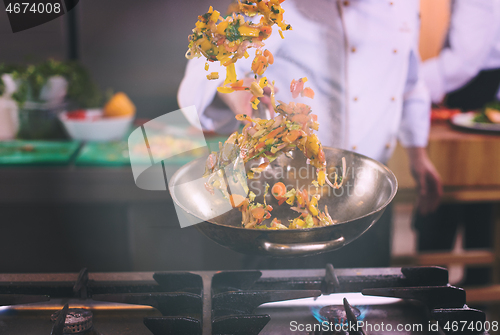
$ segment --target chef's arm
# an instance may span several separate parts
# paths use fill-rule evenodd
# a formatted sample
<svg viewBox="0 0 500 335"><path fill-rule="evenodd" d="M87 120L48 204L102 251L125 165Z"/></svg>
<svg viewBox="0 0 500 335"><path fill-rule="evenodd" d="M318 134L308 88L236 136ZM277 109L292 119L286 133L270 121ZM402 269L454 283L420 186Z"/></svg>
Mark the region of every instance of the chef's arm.
<svg viewBox="0 0 500 335"><path fill-rule="evenodd" d="M463 86L480 72L485 63L485 59L489 56L492 45L496 42L496 36L500 22L500 1L482 0L455 0L447 40L449 45L442 50L438 56L425 61L422 65L422 75L430 91L432 102L440 103L446 94Z"/></svg>
<svg viewBox="0 0 500 335"><path fill-rule="evenodd" d="M439 205L442 194L442 184L439 174L430 160L427 154L426 148L422 147L408 147L407 152L409 157L411 172L416 181L418 194L417 207L420 214L425 215L429 214L435 211Z"/></svg>
<svg viewBox="0 0 500 335"><path fill-rule="evenodd" d="M222 85L227 71L217 62L210 63L209 71L204 70L206 60L202 57L189 60L186 70L177 95L179 107L182 108L195 105L202 128L207 131L214 131L222 134L226 133L230 133L238 128L238 122L231 111L223 102L216 98L217 88ZM216 80L208 80L206 76L212 72L218 72L220 79Z"/></svg>
<svg viewBox="0 0 500 335"><path fill-rule="evenodd" d="M410 63L404 96L403 111L400 130L399 139L401 143L407 150L412 174L416 181L418 192L418 209L421 214L425 215L430 213L437 209L442 193L442 188L440 176L434 167L427 154L426 149L430 127L430 99L426 88L418 72L419 60L416 50L411 52L410 59Z"/></svg>
<svg viewBox="0 0 500 335"><path fill-rule="evenodd" d="M222 85L226 76L226 68L217 62L209 62L209 71L204 70L206 61L204 57L191 59L188 63L184 77L180 85L178 93L178 103L181 108L194 105L197 110L202 128L209 131L214 131L221 134L227 134L231 133L237 129L240 123L234 118L235 114L246 113L251 115L252 109L250 103L252 95L246 91L227 94L218 93L216 88ZM251 57L246 59L241 57L235 64L238 79L244 79L246 74L249 79L245 79L248 86L254 74L250 72L255 50L253 47L247 50ZM273 54L277 53L282 41L277 31L266 40L264 49L268 49ZM212 72L218 72L220 80L208 80L206 76ZM260 99L262 104L266 104L269 109L271 109L271 103L269 98L265 96Z"/></svg>
<svg viewBox="0 0 500 335"><path fill-rule="evenodd" d="M249 91L237 91L230 93L221 93L217 91L217 87L222 86L226 73L226 68L212 62L208 72L203 70L205 63L200 58L189 61L183 81L181 83L178 94L178 103L181 108L193 105L196 107L203 130L214 131L221 134L228 134L236 131L240 123L235 118L235 114L245 114L252 115L252 109L250 100L254 97ZM245 69L249 70L251 66L251 62L246 59L241 59L235 64L237 69L238 79L244 79L244 86L249 86L254 81L253 77L247 76L245 79ZM272 107L270 98L267 95L260 98L261 103L266 105L271 111ZM220 79L216 80L207 80L206 75L211 72L218 72Z"/></svg>

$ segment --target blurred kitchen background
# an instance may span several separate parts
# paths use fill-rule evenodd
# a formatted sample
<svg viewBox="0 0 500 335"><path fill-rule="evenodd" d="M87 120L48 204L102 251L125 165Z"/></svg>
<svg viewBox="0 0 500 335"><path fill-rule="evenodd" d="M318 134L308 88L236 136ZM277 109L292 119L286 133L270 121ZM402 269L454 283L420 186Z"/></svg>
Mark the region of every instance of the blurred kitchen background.
<svg viewBox="0 0 500 335"><path fill-rule="evenodd" d="M76 166L72 164L0 164L0 272L67 272L76 271L85 266L91 271L106 271L208 269L238 267L240 256L224 257L229 253L204 237L192 227L180 229L169 197L161 192L141 191L135 186L130 166L95 166ZM177 109L176 94L186 63L187 38L198 15L208 9L207 1L160 1L114 0L108 1L86 0L79 3L75 9L74 22L66 15L34 28L13 34L5 11L0 11L0 64L36 64L51 59L62 61L74 56L87 70L103 92L110 88L115 92L125 92L136 107L136 119L151 119ZM210 1L215 8L227 8L227 1ZM68 32L73 24L77 32L72 39Z"/></svg>
<svg viewBox="0 0 500 335"><path fill-rule="evenodd" d="M126 164L99 162L80 164L75 163L76 156L70 156L68 162L61 164L0 164L0 272L75 272L86 266L91 272L108 271L131 271L236 269L241 267L242 256L217 245L200 234L192 227L180 229L172 205L166 192L141 191L135 186L130 167ZM80 2L72 15L66 15L40 26L13 35L5 12L0 10L0 63L37 63L52 59L62 61L74 57L85 67L102 91L125 92L136 107L135 121L151 119L177 109L176 94L186 63L187 38L199 14L207 10L208 2L200 0L172 1L144 0L86 0ZM415 185L408 171L406 157L399 148L390 164L398 176L401 190L394 207L393 238L394 265L435 263L443 265L454 263L492 261L493 252L478 253L464 258L451 257L442 262L437 258L418 258L415 252L415 234L411 227ZM422 58L426 59L437 55L443 44L449 19L450 0L422 0L422 27L420 49ZM434 157L448 162L434 163L443 170L451 160L440 152L435 152ZM459 264L452 273L452 281L460 281L463 271ZM225 9L229 1L213 0L209 3L219 9ZM77 28L72 38L68 32L71 24ZM499 148L498 141L491 145L493 149ZM471 193L467 193L462 200L470 199ZM452 181L450 187L461 187ZM460 241L455 249L460 251ZM438 136L434 143L442 141ZM452 141L461 141L459 136Z"/></svg>

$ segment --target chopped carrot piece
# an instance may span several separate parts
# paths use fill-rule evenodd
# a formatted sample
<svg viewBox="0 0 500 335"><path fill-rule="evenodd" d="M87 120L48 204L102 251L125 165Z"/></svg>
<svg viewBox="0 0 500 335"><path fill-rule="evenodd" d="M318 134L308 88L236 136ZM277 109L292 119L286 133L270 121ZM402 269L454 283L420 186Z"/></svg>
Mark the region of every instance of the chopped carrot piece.
<svg viewBox="0 0 500 335"><path fill-rule="evenodd" d="M292 143L301 135L301 132L298 130L292 130L286 134L283 139L285 142Z"/></svg>
<svg viewBox="0 0 500 335"><path fill-rule="evenodd" d="M285 126L281 126L272 131L267 135L261 138L259 141L264 142L268 139L269 139L273 138L283 130L285 129Z"/></svg>
<svg viewBox="0 0 500 335"><path fill-rule="evenodd" d="M252 122L251 118L246 114L238 114L235 116L236 120L241 121L247 121Z"/></svg>
<svg viewBox="0 0 500 335"><path fill-rule="evenodd" d="M268 62L269 64L273 64L274 60L274 56L273 55L270 51L266 49L267 50L264 50L263 54L266 58L267 56Z"/></svg>
<svg viewBox="0 0 500 335"><path fill-rule="evenodd" d="M302 124L305 124L308 120L309 119L308 115L302 114L299 114L292 116L292 121L295 122Z"/></svg>
<svg viewBox="0 0 500 335"><path fill-rule="evenodd" d="M277 182L279 183L275 183L272 188L272 193L274 197L278 200L279 200L285 196L286 192L286 186L281 182Z"/></svg>
<svg viewBox="0 0 500 335"><path fill-rule="evenodd" d="M263 163L258 166L259 169L265 169L269 164L269 162L265 162L267 163Z"/></svg>
<svg viewBox="0 0 500 335"><path fill-rule="evenodd" d="M265 146L265 142L260 142L260 143L256 145L255 150L257 151Z"/></svg>
<svg viewBox="0 0 500 335"><path fill-rule="evenodd" d="M251 213L255 219L260 220L264 218L265 212L264 208L260 207L257 207L253 209L252 208Z"/></svg>
<svg viewBox="0 0 500 335"><path fill-rule="evenodd" d="M301 96L304 96L312 99L312 97L313 99L315 94L314 92L310 87L306 87L306 89L305 87L301 93Z"/></svg>

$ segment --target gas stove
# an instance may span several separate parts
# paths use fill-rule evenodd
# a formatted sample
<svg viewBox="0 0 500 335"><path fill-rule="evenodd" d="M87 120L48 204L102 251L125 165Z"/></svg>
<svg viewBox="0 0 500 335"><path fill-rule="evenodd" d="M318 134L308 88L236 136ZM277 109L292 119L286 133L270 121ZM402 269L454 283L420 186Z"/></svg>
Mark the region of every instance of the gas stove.
<svg viewBox="0 0 500 335"><path fill-rule="evenodd" d="M467 307L465 290L448 285L448 270L437 267L382 268L362 269L335 269L329 264L326 269L306 270L222 271L135 273L89 273L85 268L78 274L0 274L0 317L0 334L55 334L85 334L89 335L138 334L215 334L351 334L485 334L499 326L487 321L483 312Z"/></svg>

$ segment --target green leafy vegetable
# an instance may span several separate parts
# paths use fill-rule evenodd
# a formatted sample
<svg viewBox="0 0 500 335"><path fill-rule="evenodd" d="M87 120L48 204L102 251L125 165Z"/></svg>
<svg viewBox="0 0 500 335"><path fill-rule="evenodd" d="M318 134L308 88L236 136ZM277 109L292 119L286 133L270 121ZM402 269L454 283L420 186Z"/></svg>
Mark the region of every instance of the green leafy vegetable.
<svg viewBox="0 0 500 335"><path fill-rule="evenodd" d="M15 93L13 94L13 98L21 105L26 101L40 102L40 92L50 77L57 76L62 76L67 80L68 84L67 98L79 108L88 108L101 106L104 102L103 95L94 82L88 72L83 66L76 62L62 62L53 60L49 60L39 64L23 66L24 65L10 65L0 64L0 75L7 73L12 75L19 85ZM3 81L0 80L0 95L4 90Z"/></svg>
<svg viewBox="0 0 500 335"><path fill-rule="evenodd" d="M229 24L227 28L225 30L226 35L226 39L232 42L237 40L242 37L238 29L239 27L239 21L235 21L233 24Z"/></svg>

